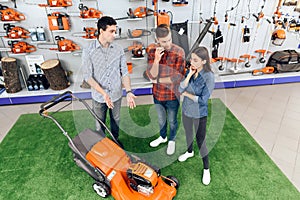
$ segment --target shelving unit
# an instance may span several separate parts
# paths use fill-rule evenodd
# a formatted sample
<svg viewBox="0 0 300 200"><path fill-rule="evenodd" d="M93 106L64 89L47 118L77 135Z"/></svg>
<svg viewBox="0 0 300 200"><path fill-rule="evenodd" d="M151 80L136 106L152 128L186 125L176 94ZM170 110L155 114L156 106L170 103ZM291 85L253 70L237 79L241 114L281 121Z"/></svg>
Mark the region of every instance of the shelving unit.
<svg viewBox="0 0 300 200"><path fill-rule="evenodd" d="M35 4L26 4L27 1L20 1L16 9L25 15L26 19L20 22L14 21L6 22L0 21L0 32L4 23L17 24L27 29L31 27L44 27L46 37L46 41L31 41L28 39L23 40L33 45L47 43L55 44L55 36L59 35L73 41L83 49L94 39L86 39L77 36L73 36L72 33L82 32L82 27L96 27L96 23L97 19L83 19L79 17L78 3L82 3L89 7L93 7L101 11L104 15L108 15L117 18L126 16L129 7L134 8L141 6L147 6L151 8L152 4L152 0L136 1L119 1L119 6L112 6L112 1L106 0L80 0L79 2L73 1L73 5L69 7L48 7L42 8ZM33 55L43 55L45 61L51 59L59 59L63 64L64 70L73 72L73 76L69 77L72 85L64 90L55 91L50 89L46 90L28 91L24 86L22 91L11 94L4 92L0 94L0 105L8 105L30 103L43 102L58 94L68 90L84 98L90 98L90 90L81 88L82 79L81 68L81 51L67 52L59 52L42 49L38 49ZM174 16L173 23L177 23L189 20L189 31L188 35L190 48L203 28L203 24L198 23L201 18L205 19L210 17L213 9L213 1L209 3L199 0L189 1L188 6L178 7L172 7L172 2L167 2L159 1L159 9L171 10ZM232 88L248 86L254 86L270 84L277 84L295 82L300 82L300 72L277 74L267 74L260 76L252 76L251 73L234 74L223 76L222 73L229 73L229 70L219 71L214 64L216 83L215 88ZM135 29L140 28L150 30L154 27L154 17L150 16L145 18L140 18L128 19L117 21L118 26L122 28L122 36L115 41L125 48L131 45L135 40L143 43L145 47L154 41L154 33L148 36L144 36L140 38L127 38L127 29ZM133 63L133 71L130 75L133 90L136 95L152 94L152 84L142 76L146 68L147 54L144 58L132 59L131 53L126 53L127 61ZM71 30L67 30L49 31L47 14L57 11L63 12L70 15L71 26ZM218 5L217 14L223 32L224 40L229 30L225 22L223 22L224 14L220 8L230 8L230 2L226 1L218 3L224 5ZM284 45L279 48L270 44L268 48L272 51L290 48L293 49L298 49L298 36L291 34L292 41L286 41ZM24 54L12 54L8 52L1 52L2 57L7 56L15 57L18 61L20 65L27 66ZM237 52L233 51L239 42L236 38L241 38L240 32L234 32L231 48L230 56ZM271 1L266 1L265 11L265 16L270 17L274 11L272 10L275 4ZM260 8L262 0L253 0L251 3L251 12L256 13ZM211 35L207 34L201 45L211 48ZM257 37L252 49L259 49L263 43L263 37ZM251 18L248 24L252 33L257 29L255 21ZM266 23L261 23L257 33L266 33L269 28L265 27ZM0 49L7 47L7 39L2 37L2 45L0 41ZM1 0L0 3L13 8L13 2ZM252 61L250 70L263 66ZM243 54L247 47L247 44L242 44L239 48ZM219 54L222 54L226 46L224 43L220 45ZM246 9L239 6L240 10L245 12ZM243 27L244 25L239 24L236 29ZM228 64L228 70L233 65ZM28 69L23 72L29 74ZM246 5L247 0L242 0ZM229 21L234 18L229 16ZM216 24L212 28L217 29ZM285 10L290 9L285 6ZM250 40L254 40L253 36Z"/></svg>

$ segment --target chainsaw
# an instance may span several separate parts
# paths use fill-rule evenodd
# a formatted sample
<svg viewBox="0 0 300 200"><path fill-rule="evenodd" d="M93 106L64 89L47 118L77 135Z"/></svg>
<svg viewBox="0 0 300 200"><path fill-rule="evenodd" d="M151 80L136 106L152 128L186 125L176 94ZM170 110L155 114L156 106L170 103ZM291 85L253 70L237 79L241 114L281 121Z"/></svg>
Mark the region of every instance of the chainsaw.
<svg viewBox="0 0 300 200"><path fill-rule="evenodd" d="M5 23L3 26L3 28L6 32L6 34L5 38L13 39L28 38L29 38L28 34L30 34L30 32L21 27L9 24L10 23Z"/></svg>
<svg viewBox="0 0 300 200"><path fill-rule="evenodd" d="M25 42L21 41L8 41L8 44L11 48L11 52L15 54L28 53L30 53L36 51L36 47Z"/></svg>
<svg viewBox="0 0 300 200"><path fill-rule="evenodd" d="M43 49L54 50L61 52L71 52L76 50L80 50L80 46L79 46L72 41L63 37L59 36L55 36L56 44L49 44L44 43L42 44L37 44L37 46L39 49Z"/></svg>
<svg viewBox="0 0 300 200"><path fill-rule="evenodd" d="M94 8L89 8L86 6L84 6L81 2L78 7L80 11L80 18L85 18L83 19L90 18L101 18L103 15L104 14L100 11Z"/></svg>
<svg viewBox="0 0 300 200"><path fill-rule="evenodd" d="M139 7L134 10L131 8L130 7L127 13L127 17L116 18L115 20L122 20L129 19L142 18L147 16L154 15L154 10L148 8L144 6L141 6Z"/></svg>
<svg viewBox="0 0 300 200"><path fill-rule="evenodd" d="M128 37L131 38L138 38L142 36L147 36L151 35L151 31L150 31L143 29L136 29L132 30L128 29Z"/></svg>
<svg viewBox="0 0 300 200"><path fill-rule="evenodd" d="M84 31L86 32L77 32L72 34L72 36L77 37L81 37L87 39L96 39L98 36L98 30L96 28L92 27L84 27L83 30Z"/></svg>
<svg viewBox="0 0 300 200"><path fill-rule="evenodd" d="M84 27L83 29L85 32L85 36L83 36L83 38L90 39L96 39L98 35L98 32L96 28L92 27Z"/></svg>
<svg viewBox="0 0 300 200"><path fill-rule="evenodd" d="M72 0L48 0L48 4L37 4L41 7L49 7L47 6L52 7L67 7L72 6Z"/></svg>
<svg viewBox="0 0 300 200"><path fill-rule="evenodd" d="M6 6L4 6L0 4L0 15L1 21L20 21L25 20L25 15L20 13L13 9Z"/></svg>
<svg viewBox="0 0 300 200"><path fill-rule="evenodd" d="M135 41L132 43L134 44L124 49L124 52L129 52L130 50L133 56L133 58L143 58L144 50L146 48L144 48L142 43L140 42Z"/></svg>
<svg viewBox="0 0 300 200"><path fill-rule="evenodd" d="M55 40L57 41L58 48L54 48L50 50L57 50L61 52L65 52L70 51L80 50L80 47L72 41L64 38L65 37L55 36Z"/></svg>

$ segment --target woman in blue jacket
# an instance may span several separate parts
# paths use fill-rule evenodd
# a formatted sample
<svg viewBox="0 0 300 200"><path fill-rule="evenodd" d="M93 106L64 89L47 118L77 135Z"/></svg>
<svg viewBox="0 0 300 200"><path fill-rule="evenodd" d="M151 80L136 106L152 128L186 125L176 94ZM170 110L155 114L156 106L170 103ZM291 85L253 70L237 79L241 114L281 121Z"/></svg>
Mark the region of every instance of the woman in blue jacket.
<svg viewBox="0 0 300 200"><path fill-rule="evenodd" d="M214 75L211 68L210 63L210 59L208 51L205 47L198 47L194 49L191 55L191 64L189 69L186 73L185 78L180 84L179 89L180 93L184 96L182 106L182 121L184 126L186 137L187 147L187 151L183 154L179 156L178 161L183 162L189 158L194 156L193 145L193 140L194 136L193 131L193 126L196 133L196 139L199 150L203 161L204 169L203 174L202 181L204 185L208 185L210 181L209 161L205 138L206 138L206 127L208 111L208 100L214 88Z"/></svg>

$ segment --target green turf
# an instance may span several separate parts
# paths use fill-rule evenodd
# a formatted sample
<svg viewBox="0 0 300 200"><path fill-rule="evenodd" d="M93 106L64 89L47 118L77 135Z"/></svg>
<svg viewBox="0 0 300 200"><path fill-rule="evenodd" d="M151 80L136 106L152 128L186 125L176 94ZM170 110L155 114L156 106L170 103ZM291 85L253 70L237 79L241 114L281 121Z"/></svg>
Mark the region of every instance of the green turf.
<svg viewBox="0 0 300 200"><path fill-rule="evenodd" d="M202 170L202 162L199 156L194 157L183 163L176 162L177 156L185 150L185 138L179 114L179 130L177 136L177 148L174 156L166 156L166 144L153 149L148 146L149 142L157 136L158 131L155 111L152 105L139 106L135 109L130 111L126 108L122 108L121 119L121 129L120 138L128 151L136 154L145 159L152 164L162 167L162 175L175 175L181 183L176 199L184 200L211 199L300 199L300 194L284 175L247 132L239 122L220 100L216 99L210 102L210 113L208 129L208 145L210 150L210 160L212 181L208 187L201 184ZM66 199L82 199L86 200L93 199L102 199L93 192L91 187L93 180L85 172L75 165L72 159L72 153L68 146L67 141L55 124L48 119L44 119L36 114L27 114L21 116L0 145L0 199L7 200L26 199L45 199L49 200ZM94 122L88 113L85 111L63 112L54 115L72 137L77 133L87 127L94 127ZM194 148L197 155L196 144Z"/></svg>

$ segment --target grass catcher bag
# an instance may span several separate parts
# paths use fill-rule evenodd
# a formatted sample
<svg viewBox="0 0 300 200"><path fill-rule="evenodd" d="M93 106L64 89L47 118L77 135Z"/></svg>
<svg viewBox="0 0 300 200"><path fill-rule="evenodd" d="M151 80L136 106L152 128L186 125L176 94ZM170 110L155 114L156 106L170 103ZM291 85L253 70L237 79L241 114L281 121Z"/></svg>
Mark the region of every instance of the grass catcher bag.
<svg viewBox="0 0 300 200"><path fill-rule="evenodd" d="M293 72L300 71L300 53L294 50L283 50L281 51L277 51L271 54L267 63L267 66L273 66L275 69L275 73L289 72Z"/></svg>

